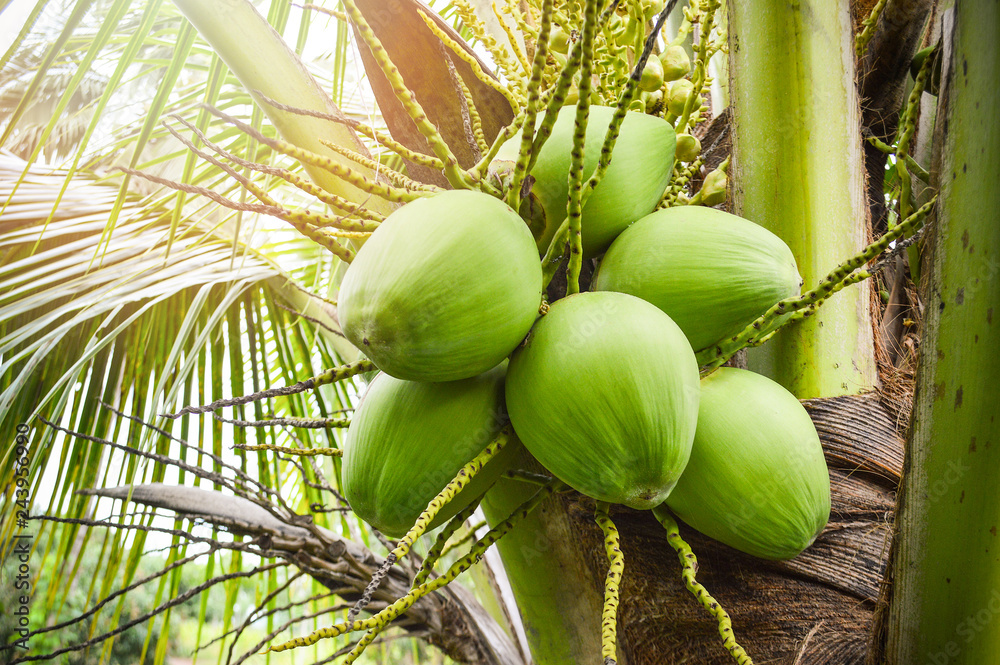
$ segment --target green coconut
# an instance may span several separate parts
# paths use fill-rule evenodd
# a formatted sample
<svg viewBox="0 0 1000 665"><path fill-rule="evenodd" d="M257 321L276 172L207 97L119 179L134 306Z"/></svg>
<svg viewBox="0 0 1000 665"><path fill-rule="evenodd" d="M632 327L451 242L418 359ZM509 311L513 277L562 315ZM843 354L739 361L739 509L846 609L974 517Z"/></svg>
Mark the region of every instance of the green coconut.
<svg viewBox="0 0 1000 665"><path fill-rule="evenodd" d="M367 522L390 537L399 537L405 534L428 504L456 475L460 469L482 451L498 433L506 420L503 406L505 366L501 365L479 376L455 382L433 383L406 381L381 373L370 384L353 416L346 438L342 468L342 490L353 511ZM487 490L510 465L522 446L513 438L434 519L432 528L450 518Z"/></svg>
<svg viewBox="0 0 1000 665"><path fill-rule="evenodd" d="M630 293L654 304L670 316L684 332L695 350L699 351L742 329L780 300L799 294L801 282L793 255L782 240L759 225L725 212L699 206L678 206L657 211L636 222L619 237L607 252L592 283L592 290Z"/></svg>
<svg viewBox="0 0 1000 665"><path fill-rule="evenodd" d="M573 295L555 302L511 358L505 393L511 422L523 444L542 465L573 488L595 499L645 509L660 504L668 496L687 462L697 417L699 388L698 369L694 354L680 329L662 311L628 294L590 292Z"/></svg>
<svg viewBox="0 0 1000 665"><path fill-rule="evenodd" d="M691 70L691 63L688 53L682 45L672 45L666 47L659 57L664 71L664 77L666 81L674 81L680 79L688 74Z"/></svg>
<svg viewBox="0 0 1000 665"><path fill-rule="evenodd" d="M343 333L383 371L398 378L425 381L449 381L472 377L498 365L523 339L536 318L541 299L542 274L533 238L521 219L504 202L480 192L450 191L408 203L388 216L361 248L343 278L337 312Z"/></svg>
<svg viewBox="0 0 1000 665"><path fill-rule="evenodd" d="M701 152L701 145L699 140L695 137L687 133L677 134L677 140L676 157L678 161L686 163L694 162Z"/></svg>
<svg viewBox="0 0 1000 665"><path fill-rule="evenodd" d="M828 521L831 507L829 474L817 432L805 409L793 395L775 382L761 375L735 368L720 368L702 380L697 430L688 466L665 503L677 516L702 533L743 552L766 559L792 559L812 543Z"/></svg>
<svg viewBox="0 0 1000 665"><path fill-rule="evenodd" d="M670 112L678 116L682 115L688 100L694 92L694 84L689 80L685 79L681 79L671 83L667 97L667 107Z"/></svg>
<svg viewBox="0 0 1000 665"><path fill-rule="evenodd" d="M674 129L664 119L630 111L623 121L610 166L584 207L581 222L584 256L597 256L632 222L653 210L664 192L673 167L675 143ZM520 213L528 221L540 252L545 252L556 230L567 217L568 181L575 124L575 107L563 107L556 119L552 134L543 146L530 174L533 179L529 195L523 198ZM583 173L586 180L596 169L605 135L615 109L591 105L586 135ZM507 179L515 164L521 141L518 134L503 145L491 166L492 175L501 182Z"/></svg>
<svg viewBox="0 0 1000 665"><path fill-rule="evenodd" d="M650 92L659 90L664 84L663 66L657 57L650 57L647 61L642 72L638 86L641 91Z"/></svg>

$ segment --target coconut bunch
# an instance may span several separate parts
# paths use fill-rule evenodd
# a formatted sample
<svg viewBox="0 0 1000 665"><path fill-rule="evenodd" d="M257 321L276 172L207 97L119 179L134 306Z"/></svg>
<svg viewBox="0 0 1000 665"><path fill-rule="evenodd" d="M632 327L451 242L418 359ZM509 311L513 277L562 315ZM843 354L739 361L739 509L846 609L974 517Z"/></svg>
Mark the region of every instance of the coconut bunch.
<svg viewBox="0 0 1000 665"><path fill-rule="evenodd" d="M392 537L407 533L465 465L498 435L513 441L482 465L474 479L437 506L422 528L431 528L475 502L513 463L521 443L553 477L598 502L648 509L663 505L702 532L740 550L764 558L792 558L811 543L829 518L829 479L816 432L800 403L776 383L747 371L722 368L701 379L696 353L746 328L776 303L799 294L801 281L788 246L760 226L721 211L694 205L655 210L666 186L675 145L669 122L636 112L625 115L618 146L628 158L613 162L581 212L582 233L603 239L584 245L584 256L601 256L590 291L544 303L541 248L551 242L568 188L565 175L573 142L572 109L565 109L531 169L531 188L519 214L502 200L478 191L446 191L408 203L387 217L357 253L344 278L338 312L343 332L382 372L369 386L348 432L343 470L344 494L359 515ZM630 169L661 164L651 180L628 177ZM611 121L613 109L595 108L591 119ZM518 157L500 153L498 171Z"/></svg>
<svg viewBox="0 0 1000 665"><path fill-rule="evenodd" d="M792 253L781 240L749 221L707 207L725 198L725 164L707 175L700 191L689 197L686 184L702 168L701 146L689 131L701 120L712 24L706 20L694 68L684 46L670 42L657 56L650 49L662 24L662 1L613 4L598 20L596 3L589 3L582 33L567 29L570 21L556 9L539 30L531 76L517 91L525 105L479 167L452 179L450 191L411 190L414 197L385 217L352 256L337 302L343 334L381 371L369 384L347 432L342 469L343 494L360 518L399 541L385 561L391 567L427 530L445 524L414 583L414 595L433 589L427 578L446 541L502 476L542 485L537 494L473 544L465 559L477 557L553 491L573 489L596 502L595 519L604 532L610 568L605 590L604 655L615 662L614 611L623 561L609 505L651 510L666 527L671 547L683 545L672 515L735 549L769 560L794 557L811 543L830 517L829 478L816 431L799 401L774 382L749 372L725 368L701 374L731 355L730 339L784 320L773 308L799 295L801 283ZM566 265L568 295L547 303L547 288L560 265ZM589 291L578 292L582 261L598 266ZM529 454L549 475L518 469ZM707 594L695 593L712 615L725 616ZM691 589L695 591L693 557L683 557ZM377 574L345 627L378 585ZM551 45L554 70L544 53Z"/></svg>

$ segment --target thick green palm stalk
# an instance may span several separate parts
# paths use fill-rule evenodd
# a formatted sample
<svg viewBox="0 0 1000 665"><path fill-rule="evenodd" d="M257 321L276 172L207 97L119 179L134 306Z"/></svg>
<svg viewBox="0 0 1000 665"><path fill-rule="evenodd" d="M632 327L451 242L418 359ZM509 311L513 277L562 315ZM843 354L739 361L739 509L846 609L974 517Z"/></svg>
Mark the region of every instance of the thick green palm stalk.
<svg viewBox="0 0 1000 665"><path fill-rule="evenodd" d="M920 352L916 400L898 519L900 526L889 620L887 664L923 663L957 665L997 662L1000 646L1000 392L997 382L1000 368L1000 228L996 217L1000 206L1000 128L995 111L1000 102L1000 9L994 1L956 1L954 14L946 13L942 35L946 44L942 92L938 110L940 153L933 176L940 195L937 219L928 230L932 235L922 288L926 314Z"/></svg>
<svg viewBox="0 0 1000 665"><path fill-rule="evenodd" d="M536 665L602 665L601 623L603 599L589 579L585 553L575 544L569 517L556 498L551 498L496 544L516 599L533 660ZM490 524L498 524L537 490L537 486L521 480L503 478L483 497L482 508ZM524 455L521 466L541 469L531 459Z"/></svg>
<svg viewBox="0 0 1000 665"><path fill-rule="evenodd" d="M854 84L853 45L848 0L801 0L790 3L773 0L731 0L729 7L730 76L734 129L733 165L731 169L733 211L769 229L784 240L793 251L806 290L814 288L827 273L866 244L866 217L858 101ZM857 393L870 388L876 379L867 287L844 290L812 317L778 333L766 346L750 352L750 368L772 377L802 399Z"/></svg>
<svg viewBox="0 0 1000 665"><path fill-rule="evenodd" d="M251 94L285 141L305 150L327 157L374 181L373 172L330 149L322 142L327 141L364 154L366 150L349 127L322 119L293 113L275 108L262 99L260 94L289 106L332 115L340 115L340 111L278 34L247 0L174 0L177 6ZM372 197L324 169L306 163L305 168L313 180L326 191L355 202L369 201L369 208L385 215L392 210L391 204L378 197Z"/></svg>

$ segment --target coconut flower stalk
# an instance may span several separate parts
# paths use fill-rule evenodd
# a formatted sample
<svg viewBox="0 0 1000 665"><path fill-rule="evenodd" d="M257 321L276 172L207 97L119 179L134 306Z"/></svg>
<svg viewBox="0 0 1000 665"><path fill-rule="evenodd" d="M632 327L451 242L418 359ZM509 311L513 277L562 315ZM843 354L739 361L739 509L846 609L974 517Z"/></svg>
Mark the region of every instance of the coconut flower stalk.
<svg viewBox="0 0 1000 665"><path fill-rule="evenodd" d="M849 3L808 0L790 7L774 0L734 0L729 7L730 73L734 144L731 170L733 211L775 233L791 247L804 282L803 291L813 288L833 268L866 244L866 207L860 150L859 107L854 85L853 46L849 33ZM814 316L778 333L766 346L749 353L750 368L775 379L801 399L858 393L870 388L876 379L867 290L847 288Z"/></svg>
<svg viewBox="0 0 1000 665"><path fill-rule="evenodd" d="M993 662L1000 651L1000 633L996 623L1000 605L1000 485L996 482L1000 463L1000 420L996 416L1000 395L995 379L1000 372L1000 326L994 318L1000 311L1000 234L995 213L1000 207L1000 133L994 113L1000 98L996 83L1000 73L1000 46L996 39L1000 10L992 2L957 3L953 13L945 14L943 29L942 93L937 111L940 152L932 176L941 196L924 266L923 296L926 315L917 376L918 388L898 519L900 524L894 568L895 576L889 616L886 664L897 665L920 662L960 664Z"/></svg>

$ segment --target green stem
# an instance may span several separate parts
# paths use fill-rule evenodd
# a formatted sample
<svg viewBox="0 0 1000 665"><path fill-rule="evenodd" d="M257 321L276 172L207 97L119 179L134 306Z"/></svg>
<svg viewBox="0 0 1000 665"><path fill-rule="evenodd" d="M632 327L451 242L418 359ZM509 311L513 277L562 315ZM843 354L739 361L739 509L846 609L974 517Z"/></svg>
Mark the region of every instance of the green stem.
<svg viewBox="0 0 1000 665"><path fill-rule="evenodd" d="M568 175L568 193L567 216L569 224L569 262L567 272L567 295L571 295L579 292L579 277L582 265L582 247L583 171L586 132L589 118L590 96L592 84L591 75L593 68L593 44L597 29L599 0L587 0L583 36L581 43L582 52L581 77L578 87L579 95L575 118L573 146L571 152L571 163Z"/></svg>
<svg viewBox="0 0 1000 665"><path fill-rule="evenodd" d="M588 565L587 553L580 548L573 520L563 501L553 497L497 544L518 607L534 663L538 665L600 665L602 596L595 584L590 583L592 573ZM482 508L490 524L497 525L537 490L534 484L502 477L484 496ZM535 472L545 472L526 452L515 466Z"/></svg>
<svg viewBox="0 0 1000 665"><path fill-rule="evenodd" d="M733 0L729 6L729 34L734 147L730 173L733 211L771 230L790 246L807 289L820 282L827 268L856 253L865 245L867 212L861 144L859 103L855 91L854 50L841 36L850 19L847 1L804 0L790 5L779 0ZM845 290L814 315L782 330L765 346L748 352L749 367L778 381L799 398L825 397L869 391L877 380L868 293L862 289Z"/></svg>
<svg viewBox="0 0 1000 665"><path fill-rule="evenodd" d="M605 583L604 605L602 615L602 655L605 665L615 665L617 658L616 640L617 634L617 613L619 602L619 585L624 569L624 557L620 547L619 533L609 514L609 505L605 502L598 502L595 511L595 520L604 534L604 544L609 563L609 567Z"/></svg>
<svg viewBox="0 0 1000 665"><path fill-rule="evenodd" d="M681 537L677 523L664 503L651 511L667 532L668 543L676 552L682 567L682 578L686 587L711 616L716 620L723 645L739 665L752 665L752 659L736 641L733 633L731 619L726 611L695 578L698 567L697 558L686 541Z"/></svg>

